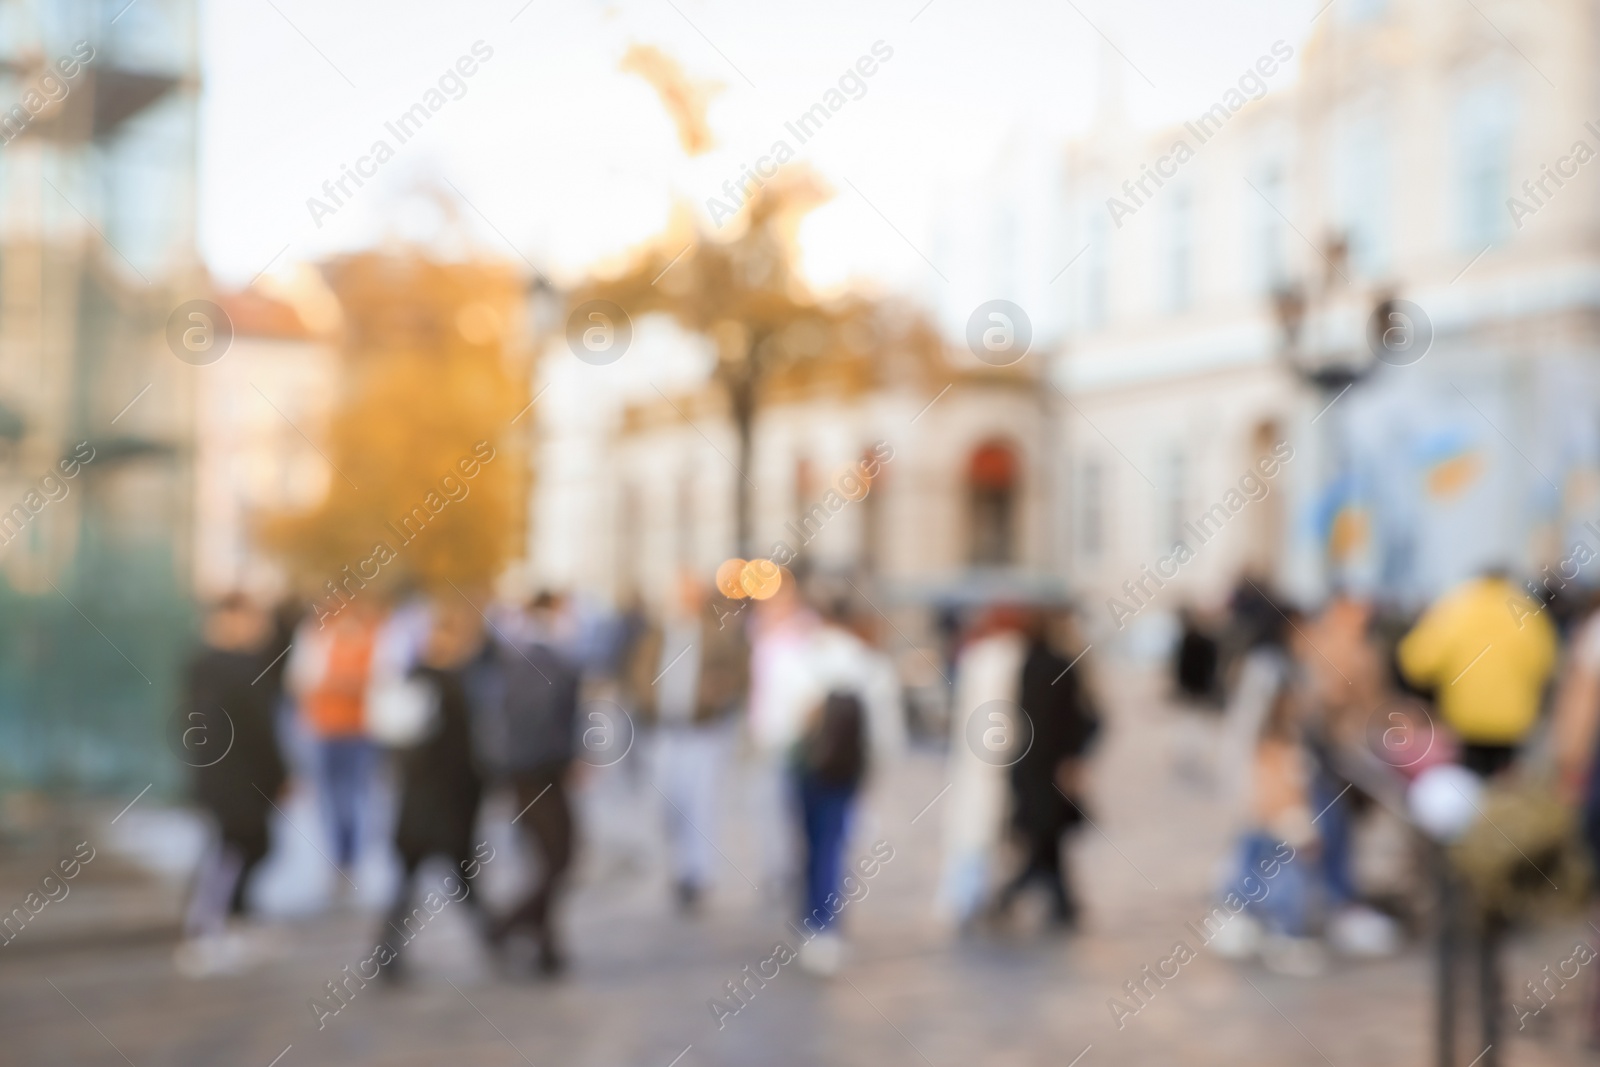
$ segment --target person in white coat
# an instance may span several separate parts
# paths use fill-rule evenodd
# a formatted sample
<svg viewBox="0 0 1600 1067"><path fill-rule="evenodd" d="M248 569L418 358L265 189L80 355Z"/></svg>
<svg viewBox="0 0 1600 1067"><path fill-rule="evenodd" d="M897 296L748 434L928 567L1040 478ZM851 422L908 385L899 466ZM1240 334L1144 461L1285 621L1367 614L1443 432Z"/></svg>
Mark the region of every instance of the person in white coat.
<svg viewBox="0 0 1600 1067"><path fill-rule="evenodd" d="M1018 709L1022 668L1027 649L1021 612L995 607L984 616L957 657L955 695L950 722L949 775L951 793L943 805L943 863L935 907L941 919L955 927L965 927L975 920L986 903L998 848L1004 836L1009 796L1008 766L1018 757L1014 714L1008 715L1008 709Z"/></svg>

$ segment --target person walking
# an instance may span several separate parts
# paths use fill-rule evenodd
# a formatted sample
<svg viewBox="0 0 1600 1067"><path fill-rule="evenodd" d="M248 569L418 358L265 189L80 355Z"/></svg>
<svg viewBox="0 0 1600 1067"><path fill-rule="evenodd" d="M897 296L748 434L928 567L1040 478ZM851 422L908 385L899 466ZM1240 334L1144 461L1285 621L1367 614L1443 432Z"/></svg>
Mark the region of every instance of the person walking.
<svg viewBox="0 0 1600 1067"><path fill-rule="evenodd" d="M281 689L268 657L270 626L268 615L240 592L224 596L207 614L201 646L186 669L183 702L178 719L180 758L190 766L193 796L212 822L213 838L197 873L184 918L185 939L176 950L175 962L182 973L194 977L240 969L249 962L251 944L227 928L229 919L244 914L250 877L270 851L269 818L288 777L276 734L275 713Z"/></svg>
<svg viewBox="0 0 1600 1067"><path fill-rule="evenodd" d="M676 602L661 624L648 626L634 650L629 686L644 723L656 727L656 778L666 809L668 849L678 907L686 913L694 911L711 881L716 861L721 788L733 742L733 727L748 690L750 652L742 620L733 614L734 604L719 594L713 604L705 583L689 571L679 577Z"/></svg>
<svg viewBox="0 0 1600 1067"><path fill-rule="evenodd" d="M949 726L948 775L951 783L949 802L943 806L942 827L943 862L935 906L939 919L958 929L966 929L981 913L988 900L995 855L1004 837L1008 791L1006 760L1018 723L1006 713L1019 711L1022 668L1027 652L1026 617L1022 609L1000 604L987 609L970 630L955 658L955 689Z"/></svg>
<svg viewBox="0 0 1600 1067"><path fill-rule="evenodd" d="M1300 612L1257 590L1258 599L1244 598L1248 606L1240 629L1253 642L1243 655L1224 716L1223 755L1218 779L1226 785L1236 841L1219 897L1235 913L1206 942L1222 958L1246 959L1259 953L1265 965L1274 972L1306 976L1321 972L1326 959L1322 943L1313 936L1317 902L1306 869L1319 861L1321 843L1307 793L1313 765L1304 743L1302 707L1305 688L1303 673L1289 646L1290 633L1299 633ZM1271 891L1257 902L1248 887L1259 885L1267 870L1273 871Z"/></svg>
<svg viewBox="0 0 1600 1067"><path fill-rule="evenodd" d="M1438 713L1460 742L1460 762L1467 770L1485 780L1505 779L1539 718L1546 683L1556 662L1557 638L1548 613L1496 567L1448 591L1432 605L1396 648L1398 665L1408 684L1430 691ZM1465 892L1459 869L1442 858L1438 864L1440 981L1437 1022L1442 1058L1448 1058L1458 1005L1450 961L1467 946L1477 962L1480 991L1478 1010L1485 1046L1498 1047L1505 1010L1504 942L1512 918L1503 901ZM1494 847L1511 840L1496 826ZM1497 1051L1486 1058L1485 1067L1501 1062ZM1462 848L1474 853L1469 837ZM1525 842L1529 851L1539 852L1533 842Z"/></svg>
<svg viewBox="0 0 1600 1067"><path fill-rule="evenodd" d="M431 631L410 679L425 696L425 709L417 718L416 738L397 750L400 801L393 842L401 862L401 878L378 940L392 943L396 934L407 943L417 935L407 923L422 862L435 855L450 859L457 874L477 869L473 864L473 834L482 791L482 779L473 757L471 713L462 671L479 649L483 637L475 617L454 606L440 606L434 611ZM392 982L402 978L407 966L404 952L398 952L381 965L384 978ZM475 910L480 928L487 932L486 914L479 895L468 889L462 899Z"/></svg>
<svg viewBox="0 0 1600 1067"><path fill-rule="evenodd" d="M810 651L819 620L801 594L793 572L782 568L779 587L769 598L753 605L754 617L748 709L748 732L755 755L751 776L751 809L761 847L762 889L772 897L785 903L796 879L796 860L802 846L796 831L790 757L806 714L811 710L806 701L819 699L807 689L810 677Z"/></svg>
<svg viewBox="0 0 1600 1067"><path fill-rule="evenodd" d="M1196 607L1184 603L1177 610L1178 634L1173 648L1170 668L1174 704L1178 714L1172 733L1173 766L1179 777L1207 790L1214 784L1214 750L1218 722L1222 708L1221 675L1221 645L1212 627Z"/></svg>
<svg viewBox="0 0 1600 1067"><path fill-rule="evenodd" d="M1374 777L1366 736L1367 721L1386 706L1387 682L1384 661L1370 635L1373 613L1370 601L1341 590L1289 640L1302 684L1302 713L1298 725L1312 771L1307 791L1312 810L1317 811L1319 896L1326 915L1325 927L1328 944L1344 956L1377 957L1393 955L1402 945L1402 930L1395 920L1363 900L1355 875L1354 842L1359 819L1385 818L1388 813L1373 800L1373 793L1388 776Z"/></svg>
<svg viewBox="0 0 1600 1067"><path fill-rule="evenodd" d="M292 694L298 698L302 719L312 736L315 782L334 861L341 873L335 888L352 884L348 879L359 858L368 811L376 750L366 732L365 699L372 670L378 620L368 602L356 601L325 625L308 618L302 624L289 658L287 673Z"/></svg>
<svg viewBox="0 0 1600 1067"><path fill-rule="evenodd" d="M1022 868L998 895L997 912L1004 915L1024 889L1038 882L1049 896L1051 922L1062 929L1076 927L1080 910L1072 890L1063 843L1066 832L1083 821L1083 761L1099 729L1099 717L1084 679L1081 642L1073 641L1073 659L1064 658L1051 647L1046 630L1046 618L1041 612L1030 619L1019 687L1021 705L1031 725L1031 742L1010 769L1014 825L1025 846Z"/></svg>
<svg viewBox="0 0 1600 1067"><path fill-rule="evenodd" d="M1431 689L1440 715L1462 742L1462 763L1479 776L1492 777L1510 766L1538 718L1544 687L1555 665L1557 642L1555 631L1542 607L1533 601L1498 568L1450 590L1431 606L1397 647L1398 665L1409 683Z"/></svg>
<svg viewBox="0 0 1600 1067"><path fill-rule="evenodd" d="M564 971L567 961L555 919L556 905L577 845L570 796L577 745L580 671L557 647L556 600L545 595L536 600L520 637L508 637L496 645L496 658L503 681L503 698L486 718L486 750L496 751L495 770L511 787L518 813L513 819L539 863L536 878L524 898L492 926L491 939L504 955L519 937L531 938L535 944L537 971L550 978ZM614 743L624 723L605 720L594 727L608 743Z"/></svg>
<svg viewBox="0 0 1600 1067"><path fill-rule="evenodd" d="M851 627L855 620L847 600L840 598L829 603L808 648L806 678L799 693L802 706L809 707L791 756L791 777L804 845L801 925L806 938L798 956L803 970L830 977L843 965L843 945L836 923L843 904L844 857L863 785L870 770L892 761L904 747L905 732L900 687L892 662Z"/></svg>

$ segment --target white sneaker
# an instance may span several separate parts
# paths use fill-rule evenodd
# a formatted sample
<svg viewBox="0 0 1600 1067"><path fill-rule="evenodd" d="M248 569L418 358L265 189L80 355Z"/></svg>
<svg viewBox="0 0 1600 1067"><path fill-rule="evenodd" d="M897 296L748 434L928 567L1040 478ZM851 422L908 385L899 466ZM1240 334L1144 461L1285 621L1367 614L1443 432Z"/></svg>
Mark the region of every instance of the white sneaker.
<svg viewBox="0 0 1600 1067"><path fill-rule="evenodd" d="M1260 950L1263 934L1261 923L1248 914L1242 912L1233 916L1221 926L1206 944L1220 957L1232 960L1244 960L1252 957Z"/></svg>
<svg viewBox="0 0 1600 1067"><path fill-rule="evenodd" d="M1402 936L1400 925L1393 918L1364 905L1351 905L1338 912L1328 923L1328 939L1334 949L1343 955L1360 958L1381 958L1395 955L1401 950Z"/></svg>
<svg viewBox="0 0 1600 1067"><path fill-rule="evenodd" d="M824 930L800 947L798 961L802 970L821 977L830 977L838 973L843 963L843 943L839 935L830 930Z"/></svg>
<svg viewBox="0 0 1600 1067"><path fill-rule="evenodd" d="M1293 937L1282 935L1270 935L1264 942L1261 949L1262 964L1274 973L1296 977L1314 977L1323 973L1327 965L1326 952L1321 942L1313 938Z"/></svg>
<svg viewBox="0 0 1600 1067"><path fill-rule="evenodd" d="M179 944L174 952L174 964L180 975L192 979L245 973L257 963L281 953L271 944L272 936L269 931L235 928L187 939Z"/></svg>
<svg viewBox="0 0 1600 1067"><path fill-rule="evenodd" d="M212 972L212 938L202 937L200 938L187 938L178 944L174 951L174 965L179 974L190 979L199 979L209 976Z"/></svg>
<svg viewBox="0 0 1600 1067"><path fill-rule="evenodd" d="M239 937L230 931L190 939L181 943L174 952L174 964L179 973L188 978L199 979L220 975L238 974L248 966L248 951Z"/></svg>

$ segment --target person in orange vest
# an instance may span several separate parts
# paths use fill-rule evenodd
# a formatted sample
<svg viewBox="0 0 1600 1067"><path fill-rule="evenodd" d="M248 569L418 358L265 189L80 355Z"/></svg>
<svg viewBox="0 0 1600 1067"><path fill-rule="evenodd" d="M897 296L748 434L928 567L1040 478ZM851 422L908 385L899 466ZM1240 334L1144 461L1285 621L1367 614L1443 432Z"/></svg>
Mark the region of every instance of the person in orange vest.
<svg viewBox="0 0 1600 1067"><path fill-rule="evenodd" d="M334 861L342 871L351 871L360 855L375 752L366 730L365 699L372 663L378 618L371 607L356 601L322 627L308 619L296 641L288 673L292 691L298 699L301 717L313 738L315 754L315 781Z"/></svg>

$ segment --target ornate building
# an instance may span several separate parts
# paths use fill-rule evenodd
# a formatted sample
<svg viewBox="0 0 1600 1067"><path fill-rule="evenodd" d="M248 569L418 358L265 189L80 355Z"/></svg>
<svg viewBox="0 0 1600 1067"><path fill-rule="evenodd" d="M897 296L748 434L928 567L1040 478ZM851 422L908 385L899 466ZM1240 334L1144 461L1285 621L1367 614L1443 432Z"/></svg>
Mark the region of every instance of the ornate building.
<svg viewBox="0 0 1600 1067"><path fill-rule="evenodd" d="M1110 93L1095 131L1068 149L1069 246L1087 249L1072 273L1070 328L1056 367L1076 409L1065 419L1065 460L1070 467L1068 569L1107 630L1114 630L1111 598L1158 618L1186 599L1217 599L1247 567L1309 601L1337 582L1413 607L1482 566L1500 563L1528 573L1567 555L1597 511L1597 203L1577 170L1600 146L1593 130L1596 9L1572 2L1540 15L1513 4L1457 5L1437 0L1366 0L1330 5L1305 43L1260 41L1262 62L1232 85L1218 85L1218 106L1151 136L1129 136ZM1262 498L1228 509L1227 530L1202 542L1184 528L1221 502L1277 439L1295 450ZM1130 596L1126 587L1182 540L1194 553L1164 584ZM1537 217L1516 209L1532 180ZM1291 45L1300 57L1297 73L1283 70ZM1546 164L1567 177L1545 181Z"/></svg>
<svg viewBox="0 0 1600 1067"><path fill-rule="evenodd" d="M1341 0L1318 17L1305 41L1261 40L1258 60L1218 87L1213 105L1154 134L1131 132L1113 76L1106 77L1094 128L1065 148L1054 197L1031 234L1009 200L987 242L1017 249L1017 232L1071 264L1059 281L1015 296L1046 329L1033 355L1005 372L982 367L961 344L958 299L923 294L950 339L942 359L904 366L878 351L845 376L814 375L771 397L760 418L752 470L739 472L727 415L705 383L713 351L667 325L641 323L627 360L590 368L559 346L546 365L531 557L536 581L625 593L636 587L658 594L676 565L709 566L733 552L730 484L744 476L754 485L761 548L783 539L835 476L880 438L895 452L865 504L846 505L805 548L818 564L870 573L888 590L944 589L998 570L1029 581L1058 580L1079 594L1105 639L1169 616L1183 601L1219 601L1246 571L1311 604L1337 583L1413 608L1480 567L1500 563L1527 573L1569 557L1600 508L1600 407L1596 401L1597 204L1582 170L1600 149L1594 88L1595 9L1575 2L1538 15L1511 4L1460 5L1443 0Z"/></svg>

